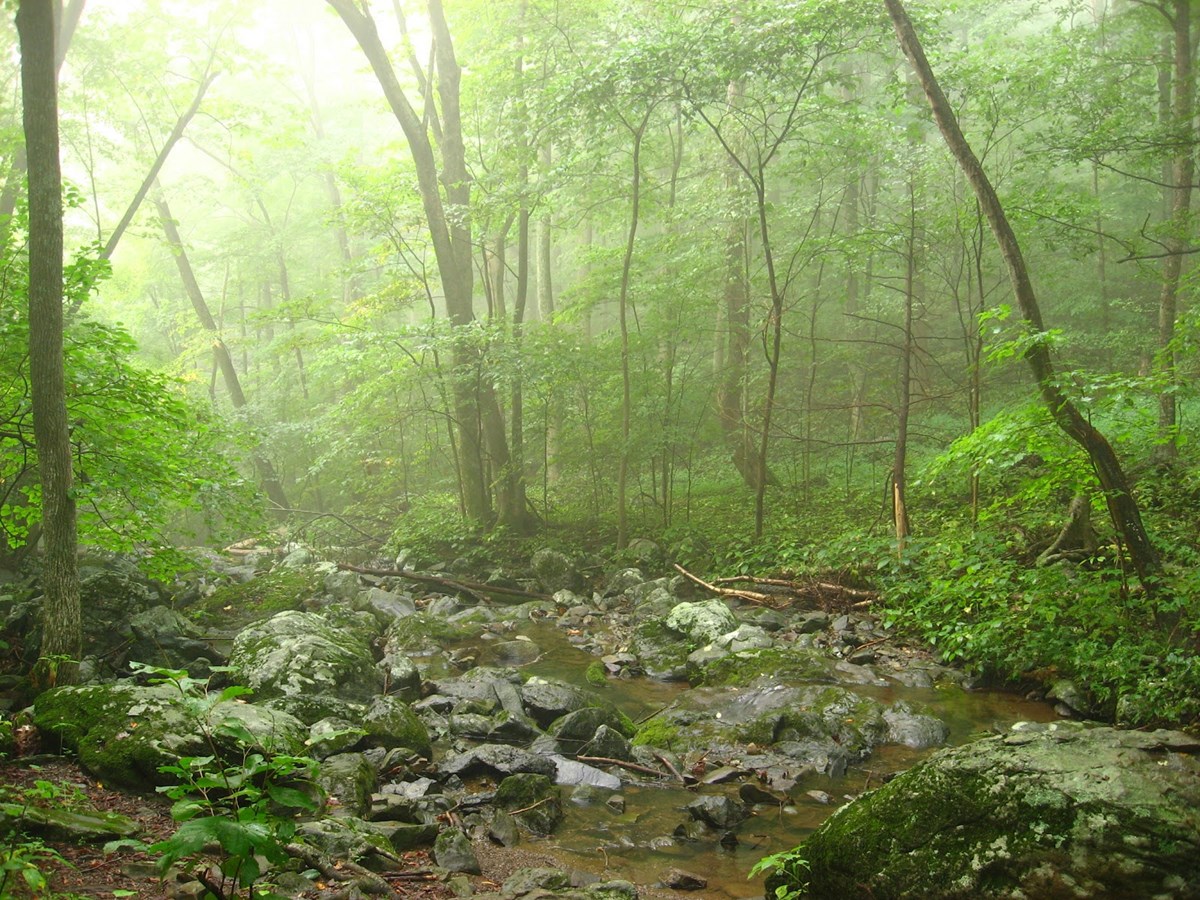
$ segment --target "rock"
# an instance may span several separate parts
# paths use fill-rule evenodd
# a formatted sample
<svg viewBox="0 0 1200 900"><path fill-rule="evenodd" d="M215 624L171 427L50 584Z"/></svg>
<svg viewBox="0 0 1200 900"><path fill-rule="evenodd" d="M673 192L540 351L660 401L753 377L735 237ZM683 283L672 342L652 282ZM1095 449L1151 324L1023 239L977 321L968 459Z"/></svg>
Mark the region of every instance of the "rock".
<svg viewBox="0 0 1200 900"><path fill-rule="evenodd" d="M717 638L714 646L733 653L751 650L768 649L774 645L774 641L763 628L753 625L741 624L735 629Z"/></svg>
<svg viewBox="0 0 1200 900"><path fill-rule="evenodd" d="M672 609L665 622L666 627L677 633L682 634L695 644L704 644L713 643L721 636L737 629L738 623L726 604L718 598L691 603L680 603Z"/></svg>
<svg viewBox="0 0 1200 900"><path fill-rule="evenodd" d="M538 645L529 640L519 639L495 643L488 646L486 652L487 660L492 664L503 666L525 666L537 661L541 657L542 652Z"/></svg>
<svg viewBox="0 0 1200 900"><path fill-rule="evenodd" d="M749 813L744 803L724 795L705 795L695 799L685 807L693 819L703 822L715 828L722 829L733 828L748 817Z"/></svg>
<svg viewBox="0 0 1200 900"><path fill-rule="evenodd" d="M413 825L384 822L369 822L354 817L326 818L301 823L297 828L297 835L329 857L356 861L379 852L390 855L419 847L432 845L438 833L437 825Z"/></svg>
<svg viewBox="0 0 1200 900"><path fill-rule="evenodd" d="M797 634L812 634L823 630L829 626L831 620L829 614L819 611L815 611L806 614L796 622L794 627Z"/></svg>
<svg viewBox="0 0 1200 900"><path fill-rule="evenodd" d="M544 547L534 553L531 560L531 567L536 578L544 591L549 595L561 590L576 590L583 584L580 575L569 558L563 553Z"/></svg>
<svg viewBox="0 0 1200 900"><path fill-rule="evenodd" d="M557 770L553 761L547 757L520 748L498 744L484 744L445 760L440 765L441 772L447 775L462 775L480 773L503 776L510 776L517 773L533 773L545 776L554 776Z"/></svg>
<svg viewBox="0 0 1200 900"><path fill-rule="evenodd" d="M520 688L521 697L527 712L542 728L546 728L555 720L567 714L592 705L594 701L586 692L576 687L556 682L550 682L543 679L532 679Z"/></svg>
<svg viewBox="0 0 1200 900"><path fill-rule="evenodd" d="M128 660L174 669L187 669L192 677L207 677L211 665L224 664L224 658L202 639L202 632L192 622L176 611L165 606L155 606L135 614L128 623L134 639L127 653Z"/></svg>
<svg viewBox="0 0 1200 900"><path fill-rule="evenodd" d="M176 779L159 771L160 766L176 764L181 757L212 754L214 748L205 734L215 734L217 751L230 763L238 762L248 749L294 755L300 755L309 730L293 717L269 709L230 701L213 706L204 722L188 711L178 688L173 685L142 686L124 683L62 687L45 692L36 699L33 720L54 750L75 750L83 766L102 780L130 787L171 783ZM225 718L234 719L251 734L256 746L246 748L216 729Z"/></svg>
<svg viewBox="0 0 1200 900"><path fill-rule="evenodd" d="M536 834L550 835L564 816L560 794L552 779L544 775L521 773L507 777L498 785L494 802L498 808L506 811L523 827Z"/></svg>
<svg viewBox="0 0 1200 900"><path fill-rule="evenodd" d="M592 738L577 751L579 756L590 756L627 761L633 760L633 752L630 742L622 734L606 725L601 724L596 730Z"/></svg>
<svg viewBox="0 0 1200 900"><path fill-rule="evenodd" d="M1068 679L1061 678L1054 681L1046 695L1048 699L1056 700L1067 708L1070 713L1085 716L1090 715L1093 705L1086 694L1076 683Z"/></svg>
<svg viewBox="0 0 1200 900"><path fill-rule="evenodd" d="M619 789L622 783L619 777L584 763L555 754L550 757L557 768L555 779L557 784L570 786L583 785L614 790Z"/></svg>
<svg viewBox="0 0 1200 900"><path fill-rule="evenodd" d="M252 689L258 698L291 697L313 702L314 710L310 722L318 720L319 698L325 695L344 700L369 702L382 686L368 643L357 634L313 613L285 611L243 630L235 639L229 661L237 680Z"/></svg>
<svg viewBox="0 0 1200 900"><path fill-rule="evenodd" d="M888 743L903 744L914 749L923 749L944 744L949 735L949 727L942 721L931 715L917 712L905 701L899 701L884 711L883 717L888 729L886 739Z"/></svg>
<svg viewBox="0 0 1200 900"><path fill-rule="evenodd" d="M645 579L643 573L639 568L629 567L614 572L609 578L606 586L605 595L610 596L618 595L627 591L644 582Z"/></svg>
<svg viewBox="0 0 1200 900"><path fill-rule="evenodd" d="M362 726L367 733L366 740L372 745L387 748L402 747L407 748L427 758L432 758L432 747L427 729L408 704L396 697L380 696L371 703L362 721Z"/></svg>
<svg viewBox="0 0 1200 900"><path fill-rule="evenodd" d="M489 838L504 847L511 847L516 845L520 840L518 828L515 819L505 811L497 810L493 816L489 825L488 834Z"/></svg>
<svg viewBox="0 0 1200 900"><path fill-rule="evenodd" d="M370 613L378 622L381 628L386 628L394 621L412 616L417 610L412 596L384 590L377 587L373 587L356 596L352 608Z"/></svg>
<svg viewBox="0 0 1200 900"><path fill-rule="evenodd" d="M662 883L667 887L675 890L686 891L704 890L708 885L707 880L701 876L676 868L672 868L666 872L662 878Z"/></svg>
<svg viewBox="0 0 1200 900"><path fill-rule="evenodd" d="M587 707L565 715L552 723L546 732L556 740L555 746L559 752L572 756L580 753L584 745L592 741L597 731L601 726L605 726L621 735L632 737L636 729L629 720L616 711L597 707Z"/></svg>
<svg viewBox="0 0 1200 900"><path fill-rule="evenodd" d="M462 830L457 828L449 828L439 833L434 843L433 854L436 864L449 872L479 875L482 871L470 840Z"/></svg>
<svg viewBox="0 0 1200 900"><path fill-rule="evenodd" d="M359 594L359 577L356 573L349 571L333 571L326 575L323 582L326 592L338 600L347 601L351 600Z"/></svg>
<svg viewBox="0 0 1200 900"><path fill-rule="evenodd" d="M371 797L376 788L377 780L376 770L361 753L341 753L329 757L322 762L318 770L317 783L332 801L330 805L334 814L362 818L370 811L372 804Z"/></svg>
<svg viewBox="0 0 1200 900"><path fill-rule="evenodd" d="M571 887L570 877L568 873L560 869L538 868L523 868L516 871L503 883L502 890L504 894L517 897L537 891L561 891Z"/></svg>
<svg viewBox="0 0 1200 900"><path fill-rule="evenodd" d="M1200 897L1200 825L1195 812L1200 805L1200 741L1178 732L1127 732L1112 728L1058 727L1017 732L938 753L841 810L803 844L802 853L810 863L809 890L812 896L949 897Z"/></svg>
<svg viewBox="0 0 1200 900"><path fill-rule="evenodd" d="M421 674L416 664L406 655L396 652L390 652L385 654L377 665L383 680L383 691L407 702L414 702L421 697Z"/></svg>
<svg viewBox="0 0 1200 900"><path fill-rule="evenodd" d="M14 828L52 840L74 843L83 843L133 837L140 829L137 823L123 815L95 810L68 810L57 806L46 808L35 805L0 802L0 835L8 835Z"/></svg>

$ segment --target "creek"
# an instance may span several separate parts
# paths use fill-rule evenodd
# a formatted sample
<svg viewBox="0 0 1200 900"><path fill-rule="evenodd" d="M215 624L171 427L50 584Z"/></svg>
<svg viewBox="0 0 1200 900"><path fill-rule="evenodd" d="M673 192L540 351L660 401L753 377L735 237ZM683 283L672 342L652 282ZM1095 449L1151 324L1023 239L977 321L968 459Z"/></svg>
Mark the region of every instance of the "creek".
<svg viewBox="0 0 1200 900"><path fill-rule="evenodd" d="M686 804L704 794L737 796L739 782L755 781L735 759L705 758L710 749L684 732L671 748L687 767L701 760L707 774L726 765L744 777L719 784L689 786L611 767L622 780L623 811L594 798L566 803L566 819L550 839L526 838L525 848L554 857L564 869L588 872L605 879L622 878L646 887L658 883L669 869L678 868L701 876L709 882L702 896L717 898L762 897L761 880L747 880L747 873L762 856L794 847L845 802L932 753L937 748L915 749L895 744L880 745L862 762L850 765L839 778L812 772L799 777L782 802L755 803L752 816L737 829L736 842L695 835L684 826ZM997 690L973 690L948 680L929 687L910 687L888 679L886 684L843 684L839 686L885 705L904 700L943 721L950 729L945 745L960 745L983 734L1004 731L1016 721L1048 722L1059 718L1051 705ZM683 701L716 709L736 710L777 687L800 684L757 680L754 687L692 688L685 682L642 677L609 678L601 694L636 722ZM480 665L502 665L508 662L498 651L500 644L515 637L533 642L542 651L535 661L519 667L524 676L552 679L589 689L583 675L596 656L573 645L562 629L549 624L523 623L501 640L491 634L453 646L456 656L474 656Z"/></svg>

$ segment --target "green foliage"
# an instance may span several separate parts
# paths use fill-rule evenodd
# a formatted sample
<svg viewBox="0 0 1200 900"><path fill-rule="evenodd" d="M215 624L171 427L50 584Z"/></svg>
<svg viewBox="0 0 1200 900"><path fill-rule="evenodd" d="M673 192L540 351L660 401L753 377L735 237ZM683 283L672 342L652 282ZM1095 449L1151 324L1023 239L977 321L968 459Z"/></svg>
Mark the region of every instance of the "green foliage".
<svg viewBox="0 0 1200 900"><path fill-rule="evenodd" d="M0 803L18 805L20 809L15 819L3 815L2 823L6 833L0 836L4 843L0 847L0 897L28 897L50 900L61 895L51 889L43 869L47 864L70 865L59 852L40 839L27 833L24 827L25 817L32 806L69 809L79 792L65 785L39 779L35 781L32 788L22 790L12 786L0 785Z"/></svg>
<svg viewBox="0 0 1200 900"><path fill-rule="evenodd" d="M766 856L757 861L748 873L748 878L754 878L766 873L769 895L777 900L793 900L806 896L808 885L809 862L802 853L802 848L795 848Z"/></svg>
<svg viewBox="0 0 1200 900"><path fill-rule="evenodd" d="M159 855L158 866L162 874L181 860L193 860L194 867L207 868L205 847L214 842L221 847L222 858L218 867L221 887L226 898L244 889L246 898L275 897L255 886L264 874L258 858L280 867L289 861L285 846L295 833L295 820L289 811L312 812L318 807L313 799L316 762L312 758L258 751L259 742L238 719L230 717L205 730L204 736L212 752L205 756L181 758L176 764L160 767L160 771L178 778L176 785L157 788L173 800L171 815L181 825L172 837L149 846L148 850ZM209 722L209 714L216 705L250 693L247 688L233 685L218 692L209 691L209 680L191 678L187 672L131 663L134 670L150 677L152 683L169 683L178 689L181 703L201 722ZM232 763L225 762L232 745L239 757Z"/></svg>

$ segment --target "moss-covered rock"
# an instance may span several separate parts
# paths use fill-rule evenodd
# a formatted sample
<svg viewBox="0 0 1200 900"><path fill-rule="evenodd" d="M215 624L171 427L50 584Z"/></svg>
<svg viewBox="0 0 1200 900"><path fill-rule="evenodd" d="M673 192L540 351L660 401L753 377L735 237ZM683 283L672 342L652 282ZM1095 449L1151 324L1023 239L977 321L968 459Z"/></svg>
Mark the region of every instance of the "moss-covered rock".
<svg viewBox="0 0 1200 900"><path fill-rule="evenodd" d="M180 757L215 754L234 762L244 749L217 728L223 720L234 719L253 736L257 751L300 754L308 731L299 721L282 713L242 703L226 702L210 707L202 703L188 704L174 685L141 686L129 683L60 687L39 695L35 705L34 724L62 749L76 751L82 764L101 780L132 787L169 783L172 779L158 771L161 766L177 763Z"/></svg>
<svg viewBox="0 0 1200 900"><path fill-rule="evenodd" d="M235 640L228 661L238 681L250 687L258 698L328 696L355 702L369 702L382 687L382 675L376 668L369 644L364 637L343 623L339 627L322 616L311 613L287 611L244 629Z"/></svg>
<svg viewBox="0 0 1200 900"><path fill-rule="evenodd" d="M431 758L432 752L429 734L424 724L407 704L398 698L389 696L381 696L372 701L361 723L366 732L366 741L371 744L388 748L403 747L416 752L427 758Z"/></svg>
<svg viewBox="0 0 1200 900"><path fill-rule="evenodd" d="M545 775L521 773L505 777L498 786L494 802L497 807L510 813L519 824L536 834L547 835L552 833L564 816L560 793L553 780Z"/></svg>
<svg viewBox="0 0 1200 900"><path fill-rule="evenodd" d="M693 679L693 683L709 686L745 686L767 676L778 683L826 683L834 681L831 660L819 651L805 648L778 647L766 649L749 650L730 654L707 663Z"/></svg>
<svg viewBox="0 0 1200 900"><path fill-rule="evenodd" d="M388 653L407 653L426 654L439 651L447 646L470 639L478 634L478 627L449 622L441 618L418 612L411 616L394 621L385 631L385 644Z"/></svg>
<svg viewBox="0 0 1200 900"><path fill-rule="evenodd" d="M220 626L255 621L282 611L299 609L305 601L323 594L326 569L310 566L295 568L279 566L269 572L260 575L247 582L222 586L195 608L195 615L202 621Z"/></svg>
<svg viewBox="0 0 1200 900"><path fill-rule="evenodd" d="M1146 733L1051 726L1023 731L940 752L885 785L839 811L797 850L809 863L808 897L871 896L875 898L1084 897L1200 897L1200 741L1175 731Z"/></svg>
<svg viewBox="0 0 1200 900"><path fill-rule="evenodd" d="M633 746L651 746L663 749L671 749L680 742L681 734L679 727L663 718L655 717L641 725L632 740Z"/></svg>
<svg viewBox="0 0 1200 900"><path fill-rule="evenodd" d="M736 618L724 602L716 598L702 601L680 603L671 610L664 623L668 629L683 635L696 646L714 642L721 636L736 629L738 625Z"/></svg>

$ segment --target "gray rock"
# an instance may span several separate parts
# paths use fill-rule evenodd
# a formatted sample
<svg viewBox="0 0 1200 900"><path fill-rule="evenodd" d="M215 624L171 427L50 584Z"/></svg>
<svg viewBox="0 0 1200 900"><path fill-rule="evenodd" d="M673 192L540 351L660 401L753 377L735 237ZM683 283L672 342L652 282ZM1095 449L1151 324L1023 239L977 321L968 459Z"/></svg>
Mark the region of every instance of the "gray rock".
<svg viewBox="0 0 1200 900"><path fill-rule="evenodd" d="M520 840L518 827L514 818L503 810L497 810L489 823L488 834L491 839L505 847L515 846Z"/></svg>
<svg viewBox="0 0 1200 900"><path fill-rule="evenodd" d="M480 773L503 776L519 773L534 773L546 776L555 776L557 768L551 759L527 750L502 744L485 744L442 761L440 771L447 775L460 775Z"/></svg>
<svg viewBox="0 0 1200 900"><path fill-rule="evenodd" d="M682 891L694 891L706 889L709 882L702 876L676 868L672 868L666 872L662 878L662 883L669 888Z"/></svg>
<svg viewBox="0 0 1200 900"><path fill-rule="evenodd" d="M560 869L538 868L523 868L516 871L503 883L502 890L505 895L517 897L537 891L559 892L571 887L570 877L568 873Z"/></svg>
<svg viewBox="0 0 1200 900"><path fill-rule="evenodd" d="M695 644L706 644L715 642L720 636L736 629L739 625L724 601L712 599L692 603L680 603L672 609L665 622L666 627L682 635Z"/></svg>
<svg viewBox="0 0 1200 900"><path fill-rule="evenodd" d="M628 567L617 571L609 577L605 593L610 596L625 592L644 582L644 575L639 568Z"/></svg>
<svg viewBox="0 0 1200 900"><path fill-rule="evenodd" d="M140 831L138 824L123 815L91 809L76 809L70 810L57 806L43 807L32 804L23 804L0 802L0 834L8 835L16 829L18 834L23 832L53 840L68 842L72 844L106 841L118 838L131 838Z"/></svg>
<svg viewBox="0 0 1200 900"><path fill-rule="evenodd" d="M363 719L362 724L367 733L366 740L376 746L387 748L402 747L412 750L430 759L432 752L428 731L408 704L396 697L380 696L372 702Z"/></svg>
<svg viewBox="0 0 1200 900"><path fill-rule="evenodd" d="M516 640L497 642L488 646L486 650L486 657L489 662L502 666L525 666L537 661L542 656L542 649L529 639L516 639Z"/></svg>
<svg viewBox="0 0 1200 900"><path fill-rule="evenodd" d="M949 735L949 727L943 722L930 714L917 712L911 705L903 701L899 701L884 711L883 716L888 728L886 739L888 743L902 744L915 749L923 749L944 744Z"/></svg>
<svg viewBox="0 0 1200 900"><path fill-rule="evenodd" d="M348 571L333 571L325 576L324 585L325 591L338 600L347 601L352 600L359 592L359 577L356 573Z"/></svg>
<svg viewBox="0 0 1200 900"><path fill-rule="evenodd" d="M417 825L383 822L370 822L351 817L327 818L304 822L297 827L297 835L326 855L336 859L347 859L355 861L381 853L386 856L419 847L432 845L438 833L437 825Z"/></svg>
<svg viewBox="0 0 1200 900"><path fill-rule="evenodd" d="M564 816L560 794L552 779L543 775L527 773L521 773L505 777L497 787L494 803L498 808L506 811L523 827L536 834L547 835L552 833Z"/></svg>
<svg viewBox="0 0 1200 900"><path fill-rule="evenodd" d="M449 828L438 834L434 844L433 855L438 866L452 873L481 874L481 868L469 838L460 828Z"/></svg>
<svg viewBox="0 0 1200 900"><path fill-rule="evenodd" d="M557 784L571 786L582 785L613 790L619 789L622 783L619 777L584 763L555 754L550 757L557 768L555 779Z"/></svg>
<svg viewBox="0 0 1200 900"><path fill-rule="evenodd" d="M371 797L376 788L377 776L376 770L361 753L341 753L326 758L319 767L317 782L331 800L330 807L335 816L364 817L372 806Z"/></svg>
<svg viewBox="0 0 1200 900"><path fill-rule="evenodd" d="M545 592L551 594L561 590L575 590L583 583L579 573L569 558L563 553L546 548L535 551L531 560L531 567L535 576Z"/></svg>
<svg viewBox="0 0 1200 900"><path fill-rule="evenodd" d="M178 612L165 606L153 606L136 614L129 620L129 628L134 638L127 655L130 660L176 669L188 669L192 677L204 677L209 674L209 666L223 664L225 659L202 639L202 633L193 623Z"/></svg>
<svg viewBox="0 0 1200 900"><path fill-rule="evenodd" d="M421 675L417 666L407 655L397 652L390 652L385 654L377 665L383 679L383 688L387 693L392 694L409 703L420 699L421 687Z"/></svg>
<svg viewBox="0 0 1200 900"><path fill-rule="evenodd" d="M695 799L685 807L693 819L703 822L715 828L722 829L733 828L749 816L749 812L744 803L724 795L705 795Z"/></svg>
<svg viewBox="0 0 1200 900"><path fill-rule="evenodd" d="M741 624L736 629L717 638L714 646L735 653L747 650L768 649L774 645L774 641L763 628L753 625Z"/></svg>
<svg viewBox="0 0 1200 900"><path fill-rule="evenodd" d="M546 728L555 720L562 716L593 704L592 698L584 691L573 686L541 679L532 679L520 688L521 697L527 712L541 727Z"/></svg>
<svg viewBox="0 0 1200 900"><path fill-rule="evenodd" d="M358 595L352 604L355 609L368 612L375 617L381 627L387 627L396 620L406 618L416 613L416 608L412 597L405 594L391 592L373 586L367 591Z"/></svg>
<svg viewBox="0 0 1200 900"><path fill-rule="evenodd" d="M841 810L804 843L804 855L810 864L808 890L815 896L1016 897L1200 897L1200 819L1200 740L1178 732L1128 732L1110 728L1055 727L1021 731L940 752Z"/></svg>
<svg viewBox="0 0 1200 900"><path fill-rule="evenodd" d="M630 761L634 758L630 742L622 734L606 725L602 724L596 730L592 738L578 750L578 755Z"/></svg>
<svg viewBox="0 0 1200 900"><path fill-rule="evenodd" d="M381 680L368 644L358 633L315 614L296 611L287 611L242 630L235 639L229 662L238 680L253 690L256 697L302 696L327 695L347 700L365 702L375 695L381 686Z"/></svg>

